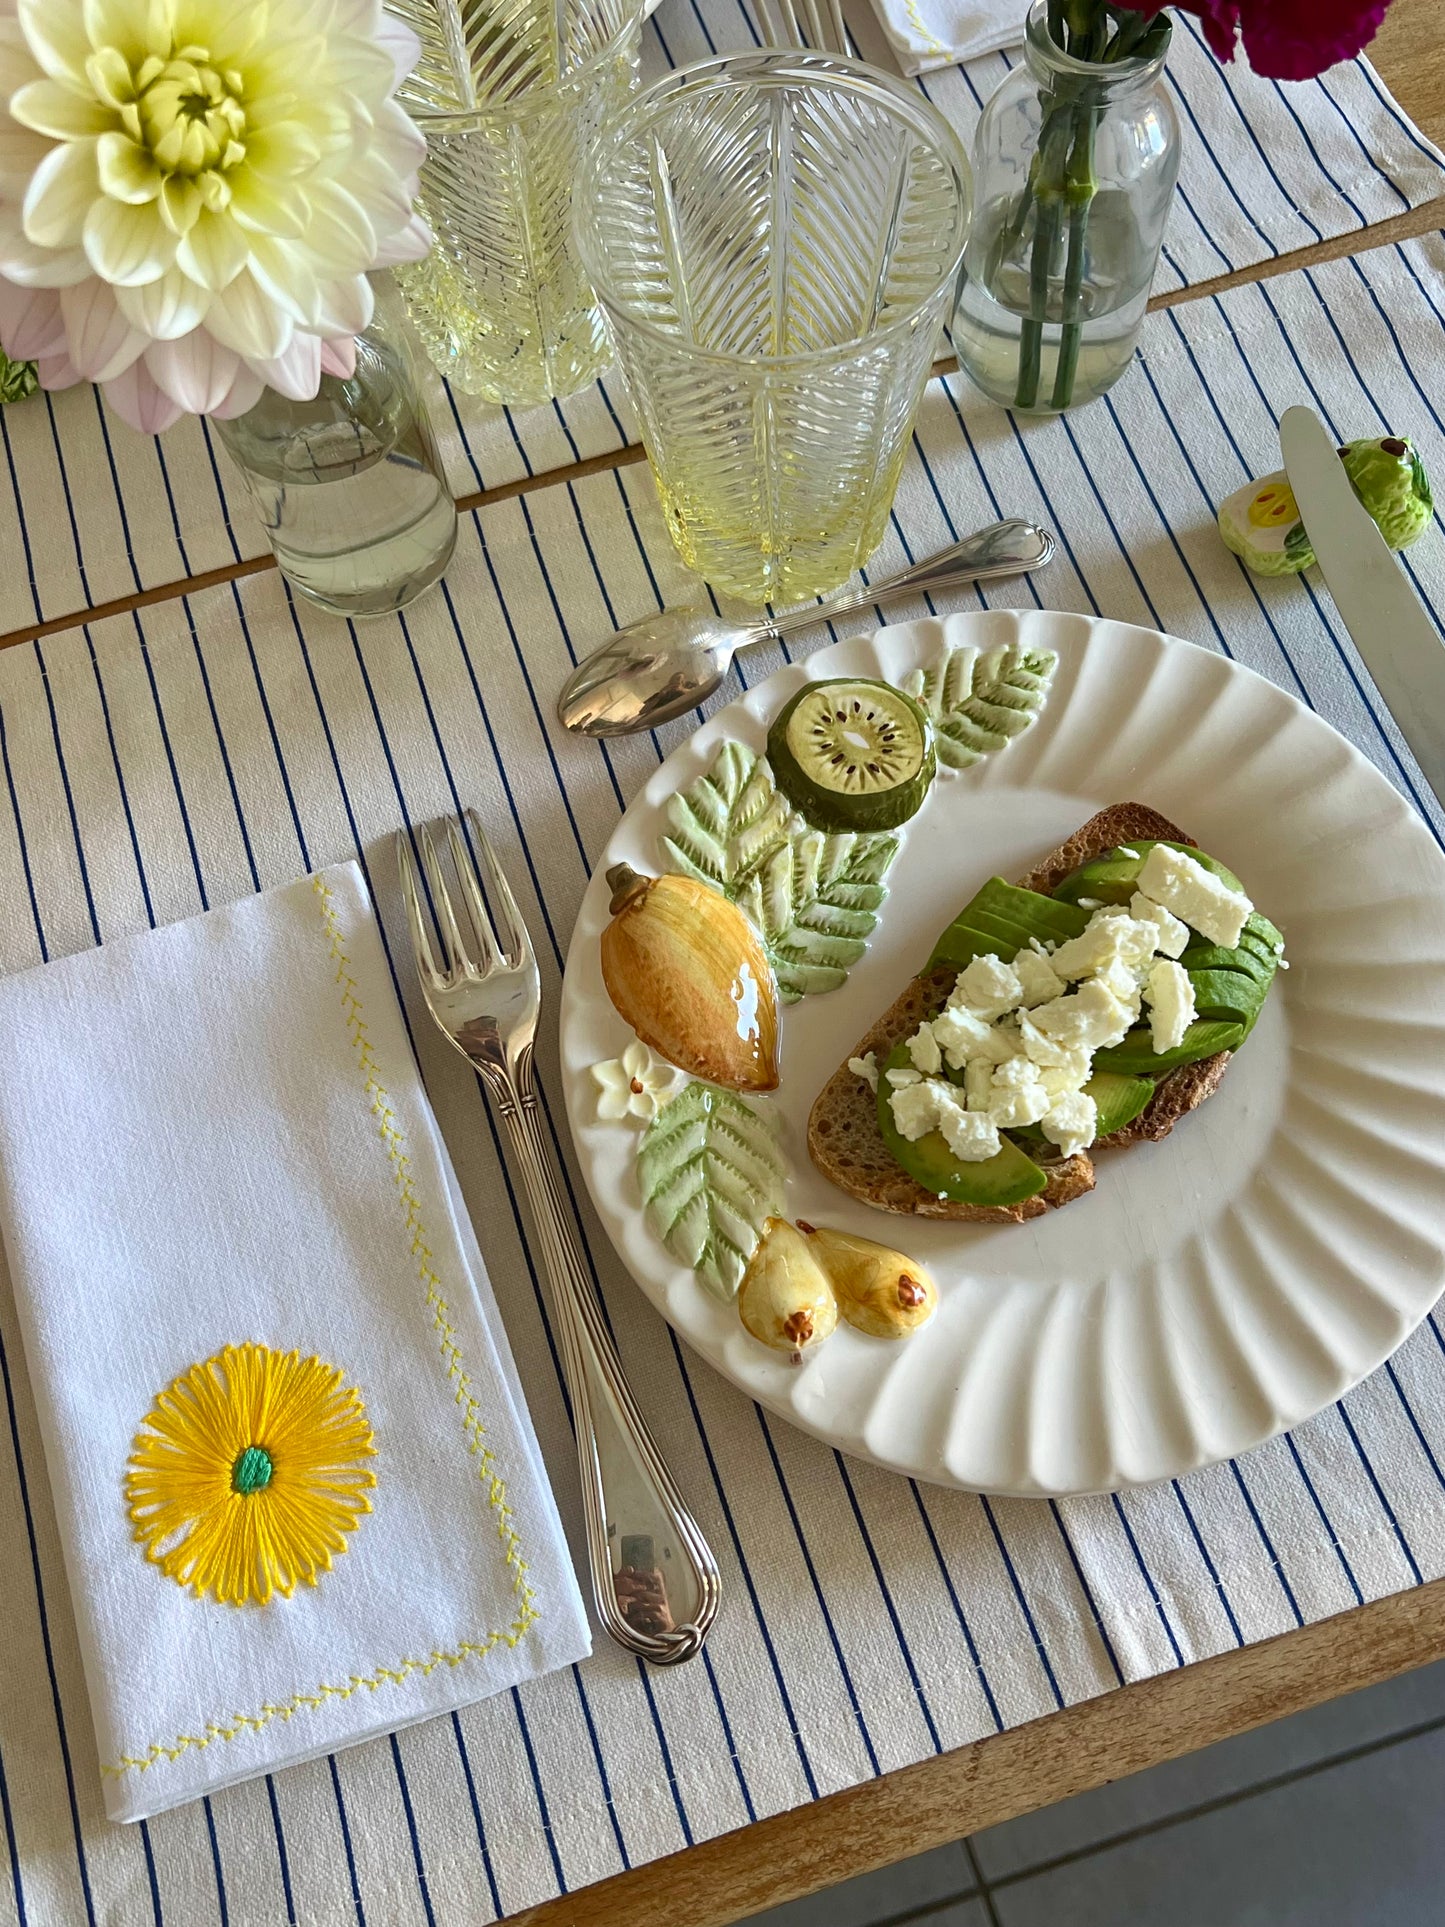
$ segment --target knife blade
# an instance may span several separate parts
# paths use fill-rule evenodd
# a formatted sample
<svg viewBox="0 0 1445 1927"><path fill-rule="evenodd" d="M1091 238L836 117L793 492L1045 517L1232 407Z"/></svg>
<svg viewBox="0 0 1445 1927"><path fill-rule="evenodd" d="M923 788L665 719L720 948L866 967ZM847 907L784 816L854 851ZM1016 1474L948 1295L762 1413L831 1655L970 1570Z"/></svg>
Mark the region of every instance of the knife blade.
<svg viewBox="0 0 1445 1927"><path fill-rule="evenodd" d="M1338 610L1370 675L1436 797L1445 807L1445 643L1369 514L1358 499L1324 425L1310 408L1292 405L1280 420L1280 439L1288 478L1312 548Z"/></svg>

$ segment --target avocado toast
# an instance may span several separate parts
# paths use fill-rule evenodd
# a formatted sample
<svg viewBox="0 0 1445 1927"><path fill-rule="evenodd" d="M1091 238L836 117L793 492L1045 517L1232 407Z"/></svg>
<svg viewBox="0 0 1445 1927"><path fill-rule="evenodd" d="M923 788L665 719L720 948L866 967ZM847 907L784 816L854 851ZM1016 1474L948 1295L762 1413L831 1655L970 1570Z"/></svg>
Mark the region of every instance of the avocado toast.
<svg viewBox="0 0 1445 1927"><path fill-rule="evenodd" d="M992 878L944 932L926 964L825 1085L811 1109L809 1151L821 1174L861 1201L894 1213L970 1222L1019 1222L1078 1198L1094 1186L1093 1150L1163 1137L1218 1087L1231 1051L1243 1041L1263 1004L1283 947L1278 931L1249 905L1236 879L1159 813L1139 803L1119 803L1100 811L1014 886ZM1137 930L1140 873L1158 846L1155 868L1187 872L1180 904L1196 891L1201 922L1210 923L1207 889L1234 906L1233 944L1210 940L1196 926L1154 910L1173 931L1164 975L1187 985L1187 1008L1165 1038L1161 1002L1150 1023L1139 1028L1139 995L1089 1063L1087 1084L1068 1094L1077 1114L1069 1130L1026 1110L995 1109L1003 1130L950 1105L951 1144L934 1128L901 1132L891 1098L906 1084L932 1090L968 1084L970 1112L976 1112L975 1067L962 1061L967 1045L931 1064L920 1049L920 1029L942 1019L962 1001L961 972L1019 964L1049 977L1051 960L1091 943L1093 929L1115 918ZM1021 1008L1015 991L1015 1014L997 1019L1035 1036L1029 1018L1045 1019L1046 1008ZM1081 998L1062 995L1053 1008L1082 1014ZM978 1031L990 1009L978 1020L966 1008L962 1022ZM951 1153L971 1131L981 1142ZM1085 1125L1078 1124L1079 1092L1085 1090ZM1055 981L1056 989L1078 990L1080 983ZM1026 1066L1029 1077L1051 1075Z"/></svg>

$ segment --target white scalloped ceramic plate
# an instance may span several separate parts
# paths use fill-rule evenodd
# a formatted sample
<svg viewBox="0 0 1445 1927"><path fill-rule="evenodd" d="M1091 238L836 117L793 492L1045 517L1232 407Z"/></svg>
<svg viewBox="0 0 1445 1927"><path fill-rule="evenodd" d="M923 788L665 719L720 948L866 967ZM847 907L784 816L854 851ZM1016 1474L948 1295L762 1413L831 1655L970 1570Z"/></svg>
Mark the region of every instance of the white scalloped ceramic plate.
<svg viewBox="0 0 1445 1927"><path fill-rule="evenodd" d="M618 826L585 898L568 958L560 1032L570 1123L595 1204L625 1264L672 1326L748 1396L838 1448L929 1481L1018 1494L1080 1493L1157 1480L1244 1451L1322 1408L1379 1365L1425 1315L1445 1284L1445 864L1419 818L1360 753L1286 693L1220 655L1132 626L1065 614L996 612L902 625L822 651L725 708L659 768ZM940 1310L919 1336L895 1345L843 1327L801 1368L764 1348L657 1243L642 1217L631 1127L597 1123L589 1065L617 1054L630 1036L601 985L597 940L608 913L603 871L618 860L653 871L665 798L705 770L725 735L763 748L767 721L805 678L855 673L899 679L950 639L988 644L1014 639L1059 653L1059 673L1042 719L1002 755L939 782L906 833L873 945L842 990L786 1009L779 1105L790 1166L787 1213L869 1234L918 1256L939 1280ZM1165 1142L1100 1154L1095 1193L1039 1220L1009 1228L927 1224L868 1210L828 1185L809 1164L804 1130L811 1101L838 1061L921 964L938 932L988 874L1019 875L1101 805L1127 798L1156 806L1241 875L1256 902L1285 931L1290 966L1217 1095Z"/></svg>

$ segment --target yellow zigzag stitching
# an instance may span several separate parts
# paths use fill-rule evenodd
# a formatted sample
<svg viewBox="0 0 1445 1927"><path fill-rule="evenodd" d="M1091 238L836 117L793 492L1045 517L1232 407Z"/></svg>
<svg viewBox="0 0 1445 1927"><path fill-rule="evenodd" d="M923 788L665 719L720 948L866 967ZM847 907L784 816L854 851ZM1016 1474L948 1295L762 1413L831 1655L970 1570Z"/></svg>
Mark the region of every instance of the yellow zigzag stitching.
<svg viewBox="0 0 1445 1927"><path fill-rule="evenodd" d="M438 1337L440 1353L462 1414L469 1452L477 1459L477 1474L487 1491L520 1609L508 1627L490 1632L477 1641L462 1641L454 1651L435 1650L425 1659L402 1658L392 1667L379 1666L371 1675L352 1675L343 1686L323 1682L310 1693L298 1692L279 1704L265 1703L258 1714L231 1713L226 1722L209 1721L202 1734L178 1734L171 1743L153 1742L141 1756L125 1756L101 1770L117 1778L132 1770L143 1771L163 1760L174 1762L188 1751L262 1729L277 1719L288 1721L297 1711L314 1710L333 1699L349 1699L356 1691L401 1683L415 1673L427 1676L440 1664L455 1666L486 1654L501 1641L514 1647L540 1615L506 1493L506 1482L497 1469L430 1250L410 1172L410 1162L389 1095L381 1081L331 892L318 874L311 879L319 903L349 1035L392 1170L393 1180L411 1238L411 1249Z"/></svg>

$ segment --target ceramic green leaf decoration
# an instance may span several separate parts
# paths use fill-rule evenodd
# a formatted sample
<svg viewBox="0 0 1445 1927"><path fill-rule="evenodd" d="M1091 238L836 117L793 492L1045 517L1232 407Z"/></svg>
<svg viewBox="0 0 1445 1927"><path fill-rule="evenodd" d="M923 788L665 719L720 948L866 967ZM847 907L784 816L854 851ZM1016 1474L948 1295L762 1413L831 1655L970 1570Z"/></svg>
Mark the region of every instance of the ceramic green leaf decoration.
<svg viewBox="0 0 1445 1927"><path fill-rule="evenodd" d="M12 361L0 351L0 404L22 400L34 394L38 388L38 377L34 361Z"/></svg>
<svg viewBox="0 0 1445 1927"><path fill-rule="evenodd" d="M829 835L802 827L789 840L749 872L735 892L735 900L762 934L784 1003L839 988L863 953L876 922L887 890L883 880L899 846L897 838L886 833Z"/></svg>
<svg viewBox="0 0 1445 1927"><path fill-rule="evenodd" d="M767 1217L781 1214L785 1174L774 1122L736 1094L695 1080L659 1111L640 1140L636 1161L639 1181L649 1220L670 1254L695 1271L707 1288L725 1302L734 1299Z"/></svg>
<svg viewBox="0 0 1445 1927"><path fill-rule="evenodd" d="M1033 723L1044 704L1058 662L1052 652L1030 652L1009 643L981 651L968 644L947 647L929 668L915 671L901 685L925 710L934 725L938 763L950 769L962 769L1001 749Z"/></svg>
<svg viewBox="0 0 1445 1927"><path fill-rule="evenodd" d="M736 741L723 742L710 772L668 800L667 815L671 835L662 839L667 868L682 872L731 895L741 877L785 842L790 832L791 806L776 790L767 761Z"/></svg>
<svg viewBox="0 0 1445 1927"><path fill-rule="evenodd" d="M737 742L724 742L710 771L668 801L669 834L662 839L663 864L721 891L743 910L763 938L785 1003L840 987L859 958L877 921L885 893L884 877L898 849L898 839L885 833L827 835L810 827L777 791L767 760Z"/></svg>

